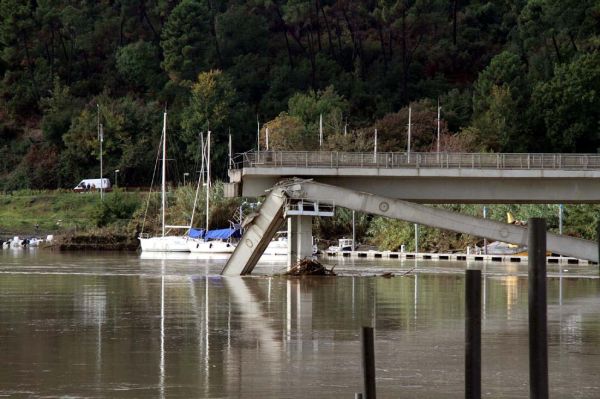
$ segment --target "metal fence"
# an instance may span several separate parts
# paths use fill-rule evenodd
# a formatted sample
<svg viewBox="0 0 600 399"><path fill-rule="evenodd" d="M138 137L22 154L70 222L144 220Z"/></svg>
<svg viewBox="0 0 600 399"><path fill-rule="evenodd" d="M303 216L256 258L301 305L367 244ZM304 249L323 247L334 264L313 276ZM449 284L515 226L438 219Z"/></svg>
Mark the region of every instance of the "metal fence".
<svg viewBox="0 0 600 399"><path fill-rule="evenodd" d="M600 155L592 154L558 154L526 153L402 153L395 152L381 153L334 152L322 151L315 152L299 151L262 151L239 154L233 160L235 168L266 167L341 168L448 168L475 169L550 169L573 170L600 170Z"/></svg>

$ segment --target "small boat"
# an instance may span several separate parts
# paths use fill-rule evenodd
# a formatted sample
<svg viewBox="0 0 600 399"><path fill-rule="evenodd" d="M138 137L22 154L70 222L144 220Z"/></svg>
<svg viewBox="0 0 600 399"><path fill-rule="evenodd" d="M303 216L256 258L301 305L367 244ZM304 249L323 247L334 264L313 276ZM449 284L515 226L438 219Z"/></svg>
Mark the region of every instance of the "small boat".
<svg viewBox="0 0 600 399"><path fill-rule="evenodd" d="M263 256L288 256L288 242L287 231L278 231L273 239L268 245L264 252L263 251ZM318 250L317 246L313 243L312 250L312 254L315 255L317 254Z"/></svg>
<svg viewBox="0 0 600 399"><path fill-rule="evenodd" d="M337 252L352 251L353 245L353 240L351 239L343 238L338 240L338 245L336 246L330 246L327 251L333 252Z"/></svg>
<svg viewBox="0 0 600 399"><path fill-rule="evenodd" d="M523 256L527 256L527 246L524 246L497 241L494 241L482 249L482 253L486 253L489 255L508 255Z"/></svg>

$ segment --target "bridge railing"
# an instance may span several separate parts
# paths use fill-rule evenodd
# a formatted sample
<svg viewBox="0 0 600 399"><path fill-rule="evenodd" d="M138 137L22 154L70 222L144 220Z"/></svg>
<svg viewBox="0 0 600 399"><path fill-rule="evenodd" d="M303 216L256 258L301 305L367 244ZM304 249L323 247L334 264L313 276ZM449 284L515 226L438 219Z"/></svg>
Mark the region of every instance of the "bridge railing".
<svg viewBox="0 0 600 399"><path fill-rule="evenodd" d="M319 151L312 152L305 151L263 151L238 154L234 161L236 168L259 167L352 168L360 167L373 168L447 168L480 169L537 169L592 170L600 169L600 155L594 154L561 154L527 153L411 153L390 152L374 153Z"/></svg>

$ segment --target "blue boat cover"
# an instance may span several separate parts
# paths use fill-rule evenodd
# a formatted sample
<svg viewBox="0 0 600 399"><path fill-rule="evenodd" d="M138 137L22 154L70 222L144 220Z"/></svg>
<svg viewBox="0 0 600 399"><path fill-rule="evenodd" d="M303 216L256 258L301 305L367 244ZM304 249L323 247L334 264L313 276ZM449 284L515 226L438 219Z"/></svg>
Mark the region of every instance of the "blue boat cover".
<svg viewBox="0 0 600 399"><path fill-rule="evenodd" d="M192 238L203 238L205 231L204 229L197 229L191 228L188 235Z"/></svg>
<svg viewBox="0 0 600 399"><path fill-rule="evenodd" d="M225 228L227 229L210 230L204 235L204 239L208 240L213 239L220 239L239 238L241 237L241 233L239 229Z"/></svg>

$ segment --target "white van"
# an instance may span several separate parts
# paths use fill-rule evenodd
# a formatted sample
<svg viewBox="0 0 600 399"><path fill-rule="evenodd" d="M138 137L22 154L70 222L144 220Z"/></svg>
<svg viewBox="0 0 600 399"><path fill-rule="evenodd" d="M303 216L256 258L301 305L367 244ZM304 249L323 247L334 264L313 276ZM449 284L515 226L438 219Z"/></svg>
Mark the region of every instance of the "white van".
<svg viewBox="0 0 600 399"><path fill-rule="evenodd" d="M96 191L100 190L101 186L104 191L111 191L111 184L109 178L105 178L99 179L85 179L80 182L73 190L73 191L77 192Z"/></svg>

